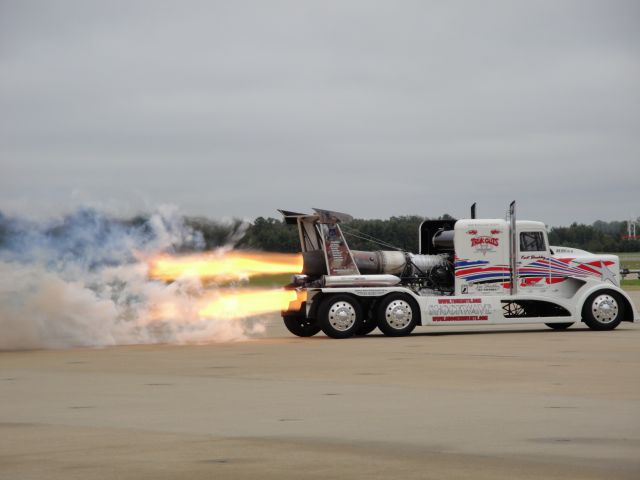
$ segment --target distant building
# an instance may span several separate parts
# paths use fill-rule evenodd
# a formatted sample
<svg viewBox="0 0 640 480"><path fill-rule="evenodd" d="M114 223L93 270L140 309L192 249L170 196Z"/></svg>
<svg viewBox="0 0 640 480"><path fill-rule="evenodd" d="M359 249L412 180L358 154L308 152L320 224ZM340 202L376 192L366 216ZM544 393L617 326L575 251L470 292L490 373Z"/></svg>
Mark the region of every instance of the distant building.
<svg viewBox="0 0 640 480"><path fill-rule="evenodd" d="M638 219L631 219L627 221L627 235L624 235L623 238L633 240L640 239L640 235L637 234L637 231L640 218Z"/></svg>

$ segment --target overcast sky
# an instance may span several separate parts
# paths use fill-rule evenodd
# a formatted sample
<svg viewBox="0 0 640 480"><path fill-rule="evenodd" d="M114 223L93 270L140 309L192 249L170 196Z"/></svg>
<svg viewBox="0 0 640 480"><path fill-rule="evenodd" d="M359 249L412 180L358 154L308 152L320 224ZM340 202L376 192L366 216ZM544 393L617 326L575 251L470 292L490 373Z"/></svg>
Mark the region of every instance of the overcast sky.
<svg viewBox="0 0 640 480"><path fill-rule="evenodd" d="M640 1L622 1L325 1L116 2L0 0L0 211L57 212L79 205L104 205L123 213L167 203L179 206L186 214L203 214L214 218L276 216L275 208L298 210L320 207L348 212L362 219L404 214L465 216L472 201L479 202L479 216L502 217L510 200L518 200L519 216L556 225L640 216Z"/></svg>

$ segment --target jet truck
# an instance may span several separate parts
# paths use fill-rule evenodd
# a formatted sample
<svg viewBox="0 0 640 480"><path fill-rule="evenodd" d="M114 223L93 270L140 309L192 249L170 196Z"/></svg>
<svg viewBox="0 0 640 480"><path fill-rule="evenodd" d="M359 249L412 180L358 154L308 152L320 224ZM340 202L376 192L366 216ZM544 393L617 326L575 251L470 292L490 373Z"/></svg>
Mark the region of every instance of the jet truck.
<svg viewBox="0 0 640 480"><path fill-rule="evenodd" d="M563 330L580 321L593 330L612 330L623 321L634 322L640 318L634 304L620 286L620 264L616 255L597 255L578 249L549 246L546 228L542 222L516 220L514 201L505 219L476 219L474 203L469 219L426 220L419 227L419 253L412 253L400 250L356 251L349 248L342 227L352 218L346 214L320 209L308 214L280 210L286 222L297 226L303 259L302 274L294 275L288 288L296 291L296 298L282 314L286 328L296 336L307 337L322 331L329 337L343 338L370 333L377 327L387 336L402 336L410 334L416 326L461 325L543 324L555 330Z"/></svg>

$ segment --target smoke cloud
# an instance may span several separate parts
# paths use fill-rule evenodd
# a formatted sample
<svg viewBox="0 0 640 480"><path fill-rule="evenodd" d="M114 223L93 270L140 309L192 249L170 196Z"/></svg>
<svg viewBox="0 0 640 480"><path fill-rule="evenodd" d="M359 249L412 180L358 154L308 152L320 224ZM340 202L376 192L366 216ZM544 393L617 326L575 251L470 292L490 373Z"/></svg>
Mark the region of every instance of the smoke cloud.
<svg viewBox="0 0 640 480"><path fill-rule="evenodd" d="M204 294L204 287L198 279L181 279L168 283L149 279L146 259L157 254L204 249L204 241L201 233L187 226L176 208L162 207L148 216L125 221L116 219L95 209L82 209L58 219L39 222L0 214L0 350L94 346L151 343L198 343L242 340L265 330L259 319L230 320L201 318L193 300ZM215 286L207 285L206 294L215 296ZM229 242L239 239L237 230Z"/></svg>

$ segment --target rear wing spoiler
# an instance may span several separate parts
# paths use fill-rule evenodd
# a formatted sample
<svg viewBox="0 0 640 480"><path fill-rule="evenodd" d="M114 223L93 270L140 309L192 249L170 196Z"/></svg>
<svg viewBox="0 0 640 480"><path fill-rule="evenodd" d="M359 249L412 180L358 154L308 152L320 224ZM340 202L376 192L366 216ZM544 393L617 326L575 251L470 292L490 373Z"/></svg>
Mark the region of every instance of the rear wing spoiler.
<svg viewBox="0 0 640 480"><path fill-rule="evenodd" d="M338 223L350 221L354 218L350 215L329 210L314 208L314 214L306 214L283 210L278 210L283 216L287 224L297 225L300 239L301 249L304 258L306 252L322 251L329 275L359 275L359 270Z"/></svg>
<svg viewBox="0 0 640 480"><path fill-rule="evenodd" d="M344 213L328 210L316 208L313 208L315 214L307 214L278 209L278 211L283 215L284 219L287 224L297 224L299 219L305 219L316 220L320 223L327 224L331 224L343 222L348 222L354 219L352 216Z"/></svg>

